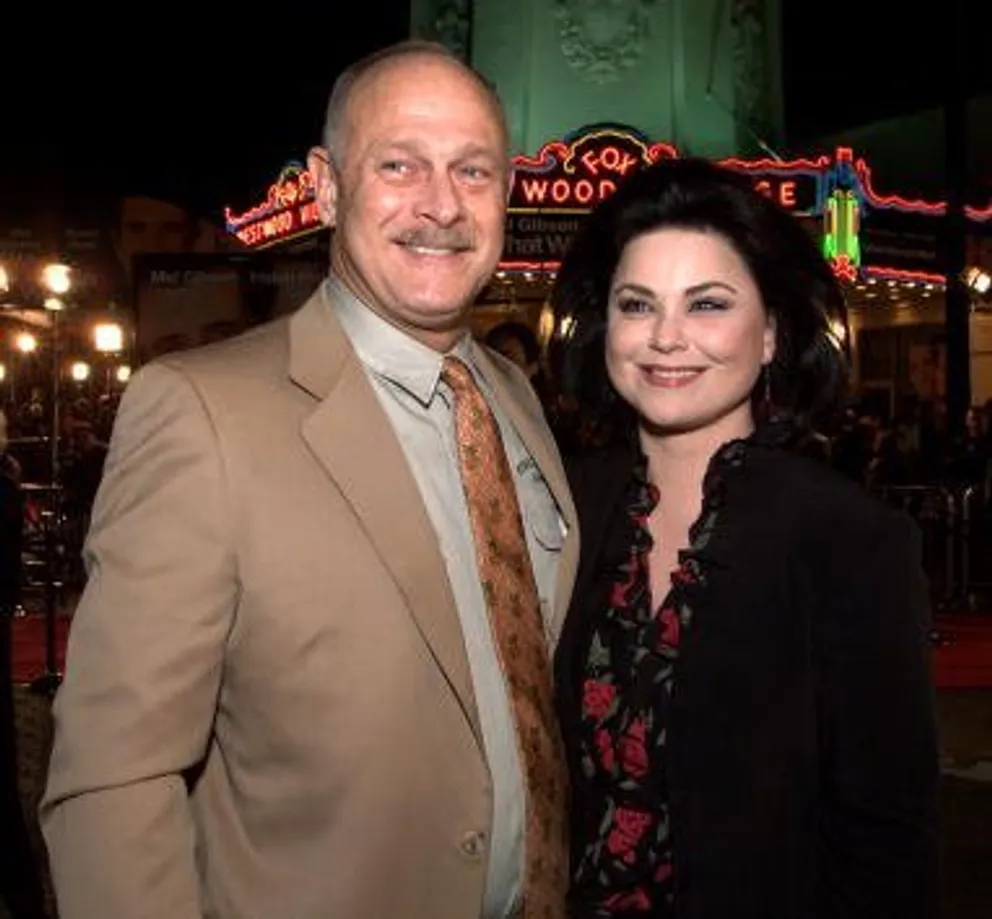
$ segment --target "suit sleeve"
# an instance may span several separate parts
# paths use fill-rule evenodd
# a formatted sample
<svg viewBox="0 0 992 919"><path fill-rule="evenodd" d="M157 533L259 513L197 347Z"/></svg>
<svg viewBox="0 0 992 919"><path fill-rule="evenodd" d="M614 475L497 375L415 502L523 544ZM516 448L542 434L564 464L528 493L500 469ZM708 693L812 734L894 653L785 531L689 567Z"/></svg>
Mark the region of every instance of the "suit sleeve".
<svg viewBox="0 0 992 919"><path fill-rule="evenodd" d="M197 391L180 371L151 364L134 377L122 399L85 549L89 580L72 622L64 681L54 703L54 747L40 813L61 919L198 919L201 915L194 860L194 834L184 775L203 759L208 744L221 677L223 653L236 602L237 579L232 536L233 524L217 435Z"/></svg>
<svg viewBox="0 0 992 919"><path fill-rule="evenodd" d="M818 729L820 746L819 839L820 890L818 897L820 919L934 919L937 915L937 849L936 814L938 759L927 633L930 617L928 586L921 567L918 529L909 519L885 513L881 526L838 526L833 535L836 556L825 564L834 577L821 586L817 641L820 680ZM843 550L836 550L836 540L845 540Z"/></svg>

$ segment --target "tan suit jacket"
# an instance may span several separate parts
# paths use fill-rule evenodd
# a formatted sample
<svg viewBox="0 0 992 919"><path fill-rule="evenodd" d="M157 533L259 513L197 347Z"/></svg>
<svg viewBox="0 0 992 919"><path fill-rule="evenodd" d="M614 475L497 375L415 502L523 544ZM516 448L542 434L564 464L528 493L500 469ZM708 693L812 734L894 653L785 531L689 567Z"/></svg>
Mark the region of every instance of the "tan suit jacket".
<svg viewBox="0 0 992 919"><path fill-rule="evenodd" d="M54 752L41 813L62 919L476 919L481 914L492 794L462 633L438 543L400 445L321 288L298 313L230 341L152 363L134 377L122 402L86 549L92 574L71 630L65 679L56 699ZM484 357L480 369L546 478L567 525L551 632L556 641L575 575L578 531L563 469L536 399L519 370L500 358Z"/></svg>

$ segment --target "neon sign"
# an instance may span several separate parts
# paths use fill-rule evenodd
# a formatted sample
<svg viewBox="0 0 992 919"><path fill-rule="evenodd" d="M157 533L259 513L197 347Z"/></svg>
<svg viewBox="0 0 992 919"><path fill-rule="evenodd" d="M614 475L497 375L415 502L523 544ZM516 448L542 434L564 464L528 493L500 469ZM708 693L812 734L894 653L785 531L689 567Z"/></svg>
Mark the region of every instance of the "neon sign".
<svg viewBox="0 0 992 919"><path fill-rule="evenodd" d="M754 184L755 189L775 201L781 206L790 210L798 208L798 182L794 179L777 179L759 179Z"/></svg>
<svg viewBox="0 0 992 919"><path fill-rule="evenodd" d="M514 158L514 183L510 191L504 259L500 267L506 270L553 270L564 253L583 216L597 204L612 194L623 180L644 166L679 156L678 149L667 143L652 143L634 130L621 126L600 125L572 135L564 140L546 143L535 157L519 156ZM723 165L752 176L756 189L799 216L814 213L818 198L818 172L827 159L757 169L744 160L726 160Z"/></svg>
<svg viewBox="0 0 992 919"><path fill-rule="evenodd" d="M832 192L825 203L824 212L824 224L822 240L822 250L825 257L836 265L842 265L845 275L861 266L861 251L859 235L860 211L856 197L853 192L838 189Z"/></svg>
<svg viewBox="0 0 992 919"><path fill-rule="evenodd" d="M587 211L610 195L622 180L643 165L676 155L675 149L667 144L651 144L635 132L622 128L605 127L589 130L569 140L552 142L545 145L535 157L514 156L514 179L509 198L509 214L550 210Z"/></svg>
<svg viewBox="0 0 992 919"><path fill-rule="evenodd" d="M843 147L828 155L790 160L726 158L717 164L750 177L756 189L796 216L820 221L820 247L839 277L851 282L864 277L944 283L938 238L946 204L877 193L866 161L854 157L852 149ZM673 145L651 141L634 129L621 125L599 124L545 144L535 156L514 156L514 176L509 198L505 245L500 268L505 271L554 271L585 215L613 193L622 181L644 166L681 155ZM299 162L286 166L261 203L238 215L225 207L226 229L253 250L266 247L321 229L311 175ZM964 208L970 224L992 224L992 203Z"/></svg>
<svg viewBox="0 0 992 919"><path fill-rule="evenodd" d="M236 236L246 245L252 248L263 248L318 229L321 225L319 213L315 199L315 191L311 174L301 163L291 163L284 167L276 181L269 187L266 198L263 202L240 214L235 214L230 207L224 208L226 230Z"/></svg>
<svg viewBox="0 0 992 919"><path fill-rule="evenodd" d="M833 155L790 160L726 158L716 164L751 177L755 188L798 217L820 220L820 246L839 278L852 282L860 278L887 278L941 283L945 280L940 260L939 219L946 211L946 203L909 199L896 195L881 195L873 188L869 166L849 148L838 148ZM681 154L669 144L651 144L635 132L619 126L593 128L566 141L546 143L537 157L516 157L517 174L511 198L507 239L500 268L505 271L555 271L584 213L615 188L615 184L638 167ZM992 222L992 203L981 207L967 206L964 212L971 223ZM592 194L579 182L606 181ZM529 224L522 221L524 214L531 215ZM620 151L604 154L610 146Z"/></svg>

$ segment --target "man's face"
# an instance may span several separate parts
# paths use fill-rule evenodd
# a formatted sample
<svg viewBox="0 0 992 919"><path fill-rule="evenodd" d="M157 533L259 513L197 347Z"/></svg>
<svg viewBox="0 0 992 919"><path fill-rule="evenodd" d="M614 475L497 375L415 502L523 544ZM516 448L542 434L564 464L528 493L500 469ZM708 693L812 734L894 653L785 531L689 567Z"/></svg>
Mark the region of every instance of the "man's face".
<svg viewBox="0 0 992 919"><path fill-rule="evenodd" d="M343 149L336 164L311 154L310 166L316 177L318 201L325 219L334 227L331 256L335 273L373 310L430 346L444 351L463 328L467 311L496 268L503 246L508 167L505 135L491 99L475 80L453 62L427 54L413 54L384 63L360 79L345 110Z"/></svg>

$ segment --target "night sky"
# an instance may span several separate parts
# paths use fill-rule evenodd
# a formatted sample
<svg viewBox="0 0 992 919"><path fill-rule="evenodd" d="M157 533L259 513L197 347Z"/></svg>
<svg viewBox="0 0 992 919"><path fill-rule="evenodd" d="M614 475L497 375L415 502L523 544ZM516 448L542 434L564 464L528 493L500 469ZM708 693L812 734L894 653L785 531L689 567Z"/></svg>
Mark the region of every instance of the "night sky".
<svg viewBox="0 0 992 919"><path fill-rule="evenodd" d="M78 198L83 189L95 194L141 193L167 198L218 220L224 203L240 208L252 204L288 158L301 155L318 138L326 96L336 73L353 58L407 34L407 3L400 0L354 0L350 2L290 0L256 5L218 0L177 0L157 6L122 7L122 17L96 24L92 5L84 4L67 13L58 5L4 13L3 59L6 85L0 108L0 221L44 199L55 203ZM931 12L922 18L909 15L912 4L884 0L858 0L856 18L839 13L840 1L784 0L786 121L791 138L802 139L942 101L942 68L934 50L935 12L947 6L922 5ZM988 0L963 0L984 20L968 30L975 38L972 83L976 89L992 89L992 72L979 74L978 41L988 42L992 17Z"/></svg>

